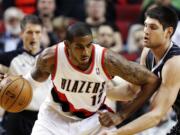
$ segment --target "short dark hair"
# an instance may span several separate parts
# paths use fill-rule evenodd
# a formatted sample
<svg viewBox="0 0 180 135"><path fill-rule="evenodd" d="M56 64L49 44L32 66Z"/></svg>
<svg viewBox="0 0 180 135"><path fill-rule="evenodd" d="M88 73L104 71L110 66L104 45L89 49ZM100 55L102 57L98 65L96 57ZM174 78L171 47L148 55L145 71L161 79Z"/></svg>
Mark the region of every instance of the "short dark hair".
<svg viewBox="0 0 180 135"><path fill-rule="evenodd" d="M90 27L85 23L81 22L77 22L73 24L68 27L66 35L66 40L69 40L67 41L72 42L75 36L76 37L80 37L88 35L92 35L92 33Z"/></svg>
<svg viewBox="0 0 180 135"><path fill-rule="evenodd" d="M145 15L147 16L145 17L148 17L156 19L162 24L164 30L165 29L168 27L173 27L173 31L174 30L172 35L171 36L173 35L176 29L178 21L178 17L176 13L176 12L169 8L165 6L156 6L158 7L151 8L148 10L147 11Z"/></svg>
<svg viewBox="0 0 180 135"><path fill-rule="evenodd" d="M35 15L28 15L24 17L21 22L21 28L23 31L25 27L28 23L40 25L42 26L42 23L40 19Z"/></svg>

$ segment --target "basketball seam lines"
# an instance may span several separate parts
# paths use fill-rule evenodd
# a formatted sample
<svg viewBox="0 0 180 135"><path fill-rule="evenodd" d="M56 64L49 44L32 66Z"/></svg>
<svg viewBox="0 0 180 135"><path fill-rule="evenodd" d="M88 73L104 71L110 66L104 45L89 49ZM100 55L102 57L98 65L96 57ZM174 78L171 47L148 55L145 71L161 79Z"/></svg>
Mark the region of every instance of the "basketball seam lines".
<svg viewBox="0 0 180 135"><path fill-rule="evenodd" d="M0 103L3 107L5 105L2 105L3 101L2 103L2 97L3 97L5 93L7 88L10 87L10 86L13 82L18 80L19 79L21 78L17 78L17 79L11 82L11 84L10 82L8 86L3 89L3 92L1 96L1 101L0 99L1 102Z"/></svg>
<svg viewBox="0 0 180 135"><path fill-rule="evenodd" d="M33 94L32 96L33 93L32 92L34 91L31 91L31 96L30 94L31 100L28 101L30 102L28 102L22 107L25 108L25 106L29 105L32 99ZM24 80L24 85L26 83L24 79L23 82ZM27 100L27 97L26 98ZM29 99L29 98L28 97L28 99Z"/></svg>
<svg viewBox="0 0 180 135"><path fill-rule="evenodd" d="M6 110L8 111L8 109L9 109L15 104L19 97L23 89L24 85L25 84L23 79L21 78L18 78L23 80L23 84L19 93L16 99Z"/></svg>

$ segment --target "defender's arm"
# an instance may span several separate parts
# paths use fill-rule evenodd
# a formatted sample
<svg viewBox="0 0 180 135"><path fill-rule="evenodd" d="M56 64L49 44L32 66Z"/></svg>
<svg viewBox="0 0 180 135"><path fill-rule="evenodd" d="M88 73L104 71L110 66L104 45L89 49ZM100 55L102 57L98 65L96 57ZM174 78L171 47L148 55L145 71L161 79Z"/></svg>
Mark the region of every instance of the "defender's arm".
<svg viewBox="0 0 180 135"><path fill-rule="evenodd" d="M145 101L149 99L158 87L160 83L160 81L157 76L152 73L144 67L138 64L127 60L118 54L115 53L111 51L107 50L107 51L105 54L105 67L110 75L113 76L117 75L130 82L137 85L141 85L141 90L137 97L132 101L124 108L122 110L118 115L121 117L122 121L128 117L145 103ZM113 123L108 123L101 121L100 121L102 125L107 126L109 126ZM120 120L119 124L121 122Z"/></svg>
<svg viewBox="0 0 180 135"><path fill-rule="evenodd" d="M179 91L180 85L180 81L179 83L180 77L180 72L179 70L180 66L179 62L180 60L180 56L176 56L171 59L172 60L167 61L162 70L162 82L158 91L153 100L151 104L151 111L143 115L135 120L124 126L114 133L117 135L129 135L137 133L144 130L148 128L150 128L158 124L163 117L168 111L171 108L175 101Z"/></svg>

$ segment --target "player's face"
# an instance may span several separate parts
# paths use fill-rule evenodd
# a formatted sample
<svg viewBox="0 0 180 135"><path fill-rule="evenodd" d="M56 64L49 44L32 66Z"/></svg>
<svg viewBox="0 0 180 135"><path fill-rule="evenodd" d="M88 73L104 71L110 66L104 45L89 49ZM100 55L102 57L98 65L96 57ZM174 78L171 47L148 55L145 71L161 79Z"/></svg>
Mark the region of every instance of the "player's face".
<svg viewBox="0 0 180 135"><path fill-rule="evenodd" d="M42 31L42 27L41 25L28 23L27 25L26 23L26 25L23 32L22 31L22 36L24 48L26 50L33 54L37 53L40 49L40 44Z"/></svg>
<svg viewBox="0 0 180 135"><path fill-rule="evenodd" d="M91 58L92 50L92 42L93 40L92 35L86 35L88 36L78 37L74 37L73 41L69 46L69 52L72 54L70 54L73 61L78 65L85 65L89 64Z"/></svg>
<svg viewBox="0 0 180 135"><path fill-rule="evenodd" d="M148 17L147 17L145 21L144 32L144 41L143 43L145 47L151 48L155 48L159 47L159 46L164 44L166 41L166 34L167 34L166 30L163 30L163 27L158 20Z"/></svg>

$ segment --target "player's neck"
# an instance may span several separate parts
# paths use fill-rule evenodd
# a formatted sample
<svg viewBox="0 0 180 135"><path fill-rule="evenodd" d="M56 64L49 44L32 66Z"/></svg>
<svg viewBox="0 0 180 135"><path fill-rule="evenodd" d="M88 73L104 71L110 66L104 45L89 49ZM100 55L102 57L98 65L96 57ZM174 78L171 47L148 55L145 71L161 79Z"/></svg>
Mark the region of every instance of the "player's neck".
<svg viewBox="0 0 180 135"><path fill-rule="evenodd" d="M169 49L170 45L170 40L169 42L165 42L167 43L159 46L159 47L151 49L155 57L156 63L160 61Z"/></svg>

